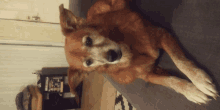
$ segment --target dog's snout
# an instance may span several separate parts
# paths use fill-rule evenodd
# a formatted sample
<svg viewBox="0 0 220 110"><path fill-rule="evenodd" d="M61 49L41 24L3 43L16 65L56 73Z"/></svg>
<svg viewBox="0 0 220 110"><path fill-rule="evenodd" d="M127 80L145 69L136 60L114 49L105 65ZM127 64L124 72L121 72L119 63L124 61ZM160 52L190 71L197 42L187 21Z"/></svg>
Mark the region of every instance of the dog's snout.
<svg viewBox="0 0 220 110"><path fill-rule="evenodd" d="M121 50L116 52L115 50L109 50L107 53L107 60L110 62L115 62L113 61L118 60L122 57L122 53Z"/></svg>

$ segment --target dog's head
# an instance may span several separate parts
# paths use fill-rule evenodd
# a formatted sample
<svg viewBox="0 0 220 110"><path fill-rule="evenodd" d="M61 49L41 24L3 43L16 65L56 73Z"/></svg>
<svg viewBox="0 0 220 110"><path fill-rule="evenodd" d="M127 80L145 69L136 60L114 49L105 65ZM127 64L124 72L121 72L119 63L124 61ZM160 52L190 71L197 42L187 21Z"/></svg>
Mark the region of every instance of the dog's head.
<svg viewBox="0 0 220 110"><path fill-rule="evenodd" d="M118 43L112 40L110 40L109 36L104 35L102 30L101 27L97 28L89 22L82 18L77 17L70 11L66 9L64 9L63 5L60 5L60 22L62 29L63 34L66 36L65 45L65 52L67 60L70 66L76 69L85 70L83 71L104 70L100 68L105 68L105 70L113 65L117 65L119 66L126 63L129 63L130 57L129 53L128 48L126 45Z"/></svg>

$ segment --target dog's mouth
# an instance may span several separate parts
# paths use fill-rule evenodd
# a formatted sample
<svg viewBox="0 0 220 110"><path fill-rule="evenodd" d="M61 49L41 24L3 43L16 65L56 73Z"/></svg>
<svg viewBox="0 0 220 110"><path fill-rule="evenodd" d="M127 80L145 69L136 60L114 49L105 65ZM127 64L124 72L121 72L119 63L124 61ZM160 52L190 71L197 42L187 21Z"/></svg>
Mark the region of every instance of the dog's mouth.
<svg viewBox="0 0 220 110"><path fill-rule="evenodd" d="M116 51L111 49L111 51L110 49L107 53L107 61L109 62L113 62L117 60L120 60L122 58L122 54L121 50Z"/></svg>

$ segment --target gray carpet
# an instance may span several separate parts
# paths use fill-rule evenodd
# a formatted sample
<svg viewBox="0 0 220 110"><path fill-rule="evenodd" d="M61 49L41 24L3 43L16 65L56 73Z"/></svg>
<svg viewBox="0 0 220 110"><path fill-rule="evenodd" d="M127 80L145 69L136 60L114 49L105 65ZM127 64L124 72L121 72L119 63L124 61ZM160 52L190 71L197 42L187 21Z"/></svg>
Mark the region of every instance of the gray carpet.
<svg viewBox="0 0 220 110"><path fill-rule="evenodd" d="M220 0L134 0L131 6L132 9L142 14L143 16L154 24L165 28L177 38L182 46L182 47L187 54L188 58L196 62L197 65L205 70L213 79L219 92L220 76L220 36ZM115 82L111 79L104 75L112 83L114 87L126 97L131 104L135 106L139 110L218 110L220 107L220 98L217 99L217 101L213 100L207 105L197 105L190 102L183 96L177 93L170 89L157 85L150 84L145 82L141 80L137 80L131 84L127 85L121 85ZM186 78L175 66L169 57L166 53L162 52L159 65L169 70L171 74L182 78ZM81 13L76 13L82 17L85 17L88 9L96 0L80 0L77 5L71 4L71 7L78 7Z"/></svg>

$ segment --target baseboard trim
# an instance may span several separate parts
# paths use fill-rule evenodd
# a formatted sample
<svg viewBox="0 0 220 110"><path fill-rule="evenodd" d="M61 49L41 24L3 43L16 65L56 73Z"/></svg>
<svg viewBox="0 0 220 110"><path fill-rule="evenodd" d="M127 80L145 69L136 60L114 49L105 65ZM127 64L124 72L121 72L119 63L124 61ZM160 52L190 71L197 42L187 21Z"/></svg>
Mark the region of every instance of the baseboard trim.
<svg viewBox="0 0 220 110"><path fill-rule="evenodd" d="M29 41L15 40L0 40L0 45L14 45L29 46L36 46L51 47L58 47L63 48L64 47L64 43L53 42L49 42L37 41Z"/></svg>

